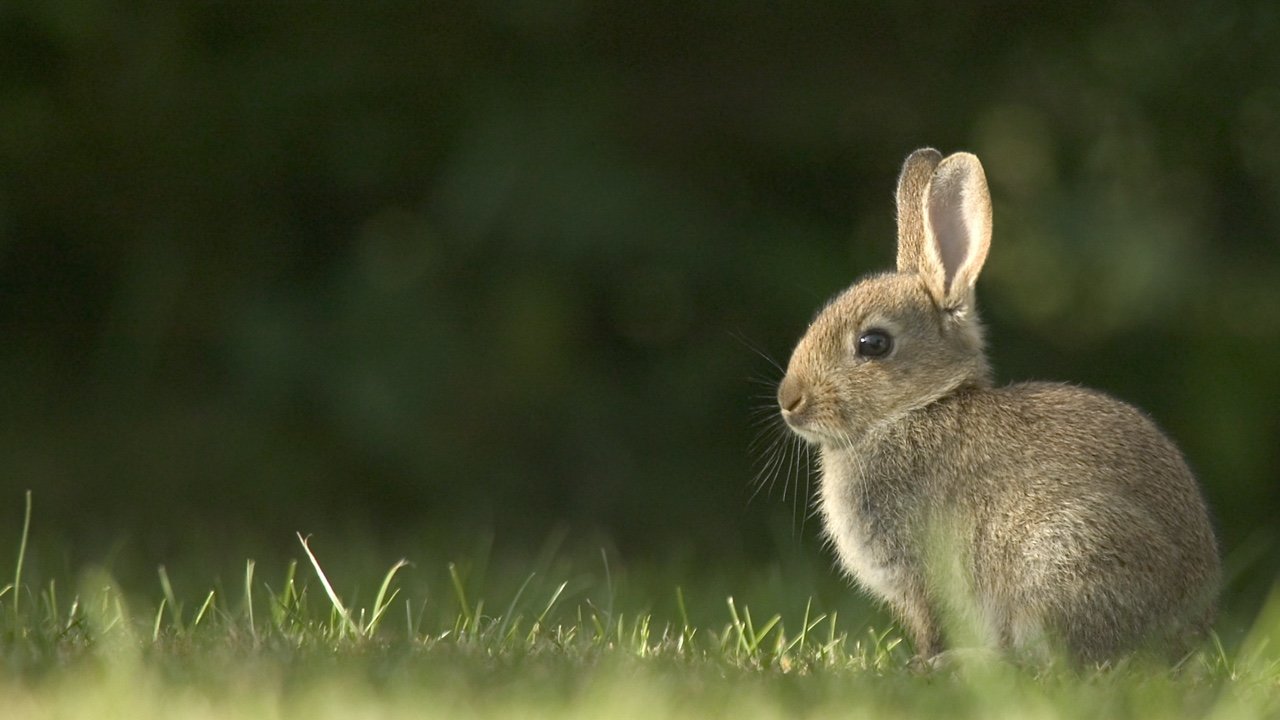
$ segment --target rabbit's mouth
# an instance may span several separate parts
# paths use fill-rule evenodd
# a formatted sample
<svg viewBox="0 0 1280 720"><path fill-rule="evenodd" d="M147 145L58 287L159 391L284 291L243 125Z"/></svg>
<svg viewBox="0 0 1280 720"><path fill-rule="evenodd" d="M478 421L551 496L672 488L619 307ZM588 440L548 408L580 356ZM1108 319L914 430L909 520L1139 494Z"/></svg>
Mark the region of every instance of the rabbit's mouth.
<svg viewBox="0 0 1280 720"><path fill-rule="evenodd" d="M792 432L807 443L822 447L831 447L847 445L849 443L848 439L837 433L811 425L800 425L789 422L787 424Z"/></svg>
<svg viewBox="0 0 1280 720"><path fill-rule="evenodd" d="M789 429L807 443L820 446L842 444L840 434L824 427L803 410L783 407L781 411L782 418Z"/></svg>
<svg viewBox="0 0 1280 720"><path fill-rule="evenodd" d="M837 442L835 438L809 428L799 427L788 423L788 427L799 437L807 443L820 446L825 445L831 445Z"/></svg>

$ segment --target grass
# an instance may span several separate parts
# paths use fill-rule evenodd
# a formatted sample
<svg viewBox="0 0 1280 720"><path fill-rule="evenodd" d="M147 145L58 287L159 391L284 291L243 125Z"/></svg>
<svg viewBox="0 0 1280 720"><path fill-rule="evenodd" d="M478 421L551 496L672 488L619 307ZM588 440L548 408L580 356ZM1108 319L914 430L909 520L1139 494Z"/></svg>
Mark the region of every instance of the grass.
<svg viewBox="0 0 1280 720"><path fill-rule="evenodd" d="M269 579L249 560L235 587L215 587L183 596L163 566L152 591L129 595L103 570L87 568L71 586L52 578L33 582L26 560L30 498L12 581L0 589L0 718L84 718L617 717L772 717L1263 718L1280 716L1280 595L1272 601L1236 646L1212 645L1176 670L1128 665L1080 672L983 665L930 673L914 671L896 631L848 621L809 598L797 614L753 607L731 596L718 599L719 611L694 603L674 577L662 603L623 597L608 556L599 556L600 575L588 575L545 561L497 595L486 591L479 562L445 563L427 575L399 560L364 579L371 591L341 593L315 543L299 535L299 558Z"/></svg>

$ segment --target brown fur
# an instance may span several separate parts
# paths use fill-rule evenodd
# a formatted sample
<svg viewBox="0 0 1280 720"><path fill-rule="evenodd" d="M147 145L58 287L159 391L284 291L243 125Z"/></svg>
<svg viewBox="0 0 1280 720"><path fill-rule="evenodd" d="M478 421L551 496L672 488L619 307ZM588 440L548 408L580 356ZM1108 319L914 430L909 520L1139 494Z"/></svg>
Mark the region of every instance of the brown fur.
<svg viewBox="0 0 1280 720"><path fill-rule="evenodd" d="M846 572L896 611L922 657L934 657L949 644L966 641L1039 657L1059 648L1076 661L1107 661L1141 648L1178 654L1206 630L1212 617L1219 576L1217 545L1199 488L1176 446L1140 411L1097 391L1040 382L993 388L972 292L990 241L990 200L978 158L963 153L944 158L927 148L908 157L898 184L899 271L864 279L840 295L819 315L795 349L778 394L783 416L792 430L820 449L822 472L820 506L828 536ZM873 328L889 332L894 348L884 357L863 357L857 350L858 337Z"/></svg>

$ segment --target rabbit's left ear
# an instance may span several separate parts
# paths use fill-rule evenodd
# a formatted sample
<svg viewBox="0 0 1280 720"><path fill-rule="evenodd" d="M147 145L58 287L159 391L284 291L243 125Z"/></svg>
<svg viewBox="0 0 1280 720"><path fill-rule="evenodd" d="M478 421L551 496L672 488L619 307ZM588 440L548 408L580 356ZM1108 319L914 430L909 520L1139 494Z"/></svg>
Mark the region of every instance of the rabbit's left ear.
<svg viewBox="0 0 1280 720"><path fill-rule="evenodd" d="M922 148L912 153L906 158L899 176L896 194L898 244L897 267L900 272L916 272L923 273L930 263L937 263L936 258L929 257L931 250L926 244L924 225L925 197L935 170L943 158L939 152L932 148Z"/></svg>
<svg viewBox="0 0 1280 720"><path fill-rule="evenodd" d="M983 168L975 155L968 153L956 153L942 160L935 169L924 197L924 228L926 255L935 262L926 262L922 274L930 292L939 306L947 310L960 309L970 303L974 286L987 256L991 234L991 202Z"/></svg>

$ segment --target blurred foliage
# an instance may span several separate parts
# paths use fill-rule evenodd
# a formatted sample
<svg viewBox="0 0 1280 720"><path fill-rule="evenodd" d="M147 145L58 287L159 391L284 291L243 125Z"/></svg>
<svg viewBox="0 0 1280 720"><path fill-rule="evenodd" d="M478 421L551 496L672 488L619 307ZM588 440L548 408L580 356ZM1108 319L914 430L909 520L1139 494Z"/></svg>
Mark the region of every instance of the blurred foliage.
<svg viewBox="0 0 1280 720"><path fill-rule="evenodd" d="M901 158L917 146L975 150L985 161L996 205L995 246L979 289L1000 377L1061 379L1098 386L1145 407L1179 440L1206 485L1242 587L1265 588L1274 572L1280 465L1280 9L1273 5L1180 1L1162 4L882 3L451 3L147 3L10 0L0 10L0 500L16 508L23 488L36 489L38 524L72 541L125 539L149 557L265 537L289 547L295 529L378 538L465 538L482 527L506 544L536 542L559 526L607 538L635 554L680 551L705 560L762 555L796 535L787 501L751 501L751 409L766 405L776 372L752 347L782 363L815 308L858 275L891 264L893 245L892 187Z"/></svg>

